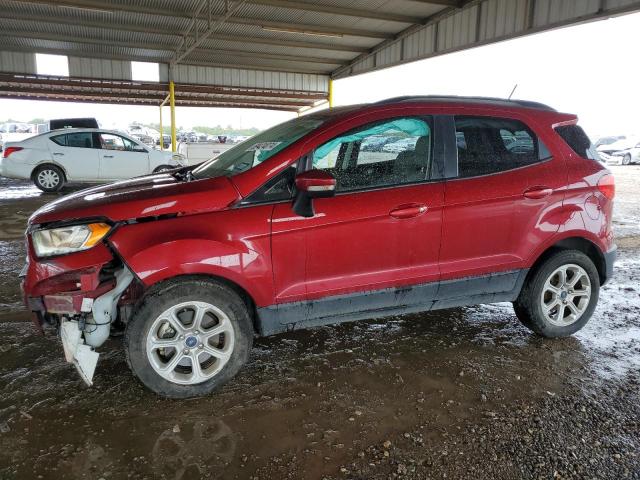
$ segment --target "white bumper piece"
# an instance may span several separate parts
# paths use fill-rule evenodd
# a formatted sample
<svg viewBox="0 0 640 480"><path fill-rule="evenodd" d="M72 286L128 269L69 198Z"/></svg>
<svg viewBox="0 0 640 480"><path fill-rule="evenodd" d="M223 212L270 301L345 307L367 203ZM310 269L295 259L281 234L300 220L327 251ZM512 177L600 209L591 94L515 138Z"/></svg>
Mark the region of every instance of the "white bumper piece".
<svg viewBox="0 0 640 480"><path fill-rule="evenodd" d="M63 320L61 323L60 333L66 361L74 365L79 374L82 379L89 387L93 384L92 380L98 360L99 354L89 346L85 344L77 321Z"/></svg>
<svg viewBox="0 0 640 480"><path fill-rule="evenodd" d="M111 325L117 316L117 304L121 296L133 279L133 274L125 266L115 274L116 280L116 286L110 291L92 301L88 298L84 298L82 304L82 312L91 312L92 315L87 317L84 327L84 331L80 330L79 321L63 319L61 323L60 333L65 355L66 361L74 365L83 380L88 386L92 386L92 381L99 355L94 349L100 346L109 338Z"/></svg>

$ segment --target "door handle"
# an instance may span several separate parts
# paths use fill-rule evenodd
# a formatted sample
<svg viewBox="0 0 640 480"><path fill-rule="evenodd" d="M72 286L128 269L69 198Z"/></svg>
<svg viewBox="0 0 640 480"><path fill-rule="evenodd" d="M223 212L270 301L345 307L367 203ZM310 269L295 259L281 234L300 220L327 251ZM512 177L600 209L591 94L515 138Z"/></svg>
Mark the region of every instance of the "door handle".
<svg viewBox="0 0 640 480"><path fill-rule="evenodd" d="M399 206L392 210L389 214L392 217L398 219L404 219L413 218L421 215L427 212L428 209L426 205L420 204L413 204L409 205L405 205Z"/></svg>
<svg viewBox="0 0 640 480"><path fill-rule="evenodd" d="M58 152L54 152L53 155L58 156L64 156L64 153Z"/></svg>
<svg viewBox="0 0 640 480"><path fill-rule="evenodd" d="M103 155L103 158L114 158L114 156L112 155Z"/></svg>
<svg viewBox="0 0 640 480"><path fill-rule="evenodd" d="M541 199L547 197L553 193L553 189L545 186L535 186L537 187L532 187L526 190L523 194L525 198L532 199Z"/></svg>

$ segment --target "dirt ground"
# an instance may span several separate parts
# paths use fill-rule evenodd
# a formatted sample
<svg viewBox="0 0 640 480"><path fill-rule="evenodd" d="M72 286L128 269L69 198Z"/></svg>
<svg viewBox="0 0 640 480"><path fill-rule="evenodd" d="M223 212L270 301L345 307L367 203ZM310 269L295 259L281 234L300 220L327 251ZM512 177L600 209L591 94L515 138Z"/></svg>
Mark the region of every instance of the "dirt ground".
<svg viewBox="0 0 640 480"><path fill-rule="evenodd" d="M119 341L112 340L103 348L93 388L86 388L71 365L65 364L58 339L35 336L21 303L17 276L24 263L23 229L29 213L56 196L42 195L28 183L0 180L0 375L0 478L30 479L194 479L198 478L295 479L459 478L464 479L565 478L588 479L640 478L640 167L612 167L617 177L618 194L615 220L621 254L614 279L603 288L599 305L588 327L572 338L550 341L536 337L518 323L509 304L460 308L292 333L255 341L251 360L238 377L213 396L184 402L160 399L140 386L127 368Z"/></svg>

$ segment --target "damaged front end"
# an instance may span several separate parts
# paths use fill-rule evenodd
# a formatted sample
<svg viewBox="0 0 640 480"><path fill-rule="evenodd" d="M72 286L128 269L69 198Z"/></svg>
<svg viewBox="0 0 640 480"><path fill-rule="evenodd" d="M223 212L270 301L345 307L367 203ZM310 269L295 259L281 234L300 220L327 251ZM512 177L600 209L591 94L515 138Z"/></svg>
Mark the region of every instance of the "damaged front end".
<svg viewBox="0 0 640 480"><path fill-rule="evenodd" d="M74 365L86 385L91 385L99 355L95 350L105 342L113 332L123 328L133 304L139 293L139 284L127 266L115 256L106 244L102 243L89 250L47 258L37 258L30 237L28 237L28 255L22 285L26 307L32 312L34 324L42 333L53 330L60 335L66 360Z"/></svg>

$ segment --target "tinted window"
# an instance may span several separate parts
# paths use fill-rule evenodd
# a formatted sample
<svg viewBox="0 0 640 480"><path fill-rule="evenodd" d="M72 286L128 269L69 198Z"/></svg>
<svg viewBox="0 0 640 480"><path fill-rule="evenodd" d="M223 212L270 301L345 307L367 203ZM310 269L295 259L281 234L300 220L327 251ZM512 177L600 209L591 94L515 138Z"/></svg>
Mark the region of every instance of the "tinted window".
<svg viewBox="0 0 640 480"><path fill-rule="evenodd" d="M244 203L265 203L289 200L293 198L295 189L295 178L297 170L297 162L289 167L279 175L272 179L247 199Z"/></svg>
<svg viewBox="0 0 640 480"><path fill-rule="evenodd" d="M555 129L558 134L576 154L586 159L599 160L599 156L592 146L589 138L581 127L577 125L566 125L558 127Z"/></svg>
<svg viewBox="0 0 640 480"><path fill-rule="evenodd" d="M62 146L66 146L66 135L58 135L56 136L50 137L50 140L56 144Z"/></svg>
<svg viewBox="0 0 640 480"><path fill-rule="evenodd" d="M490 174L527 166L546 159L551 156L547 148L524 123L516 120L485 117L465 117L461 116L455 118L459 177L472 177Z"/></svg>
<svg viewBox="0 0 640 480"><path fill-rule="evenodd" d="M67 139L66 140L68 147L93 148L93 134L90 132L82 132L80 133L74 133L66 135Z"/></svg>
<svg viewBox="0 0 640 480"><path fill-rule="evenodd" d="M426 180L430 169L432 136L428 120L421 118L399 118L364 126L333 139L316 149L313 154L312 163L313 168L329 171L337 180L337 191L349 191L412 183Z"/></svg>

